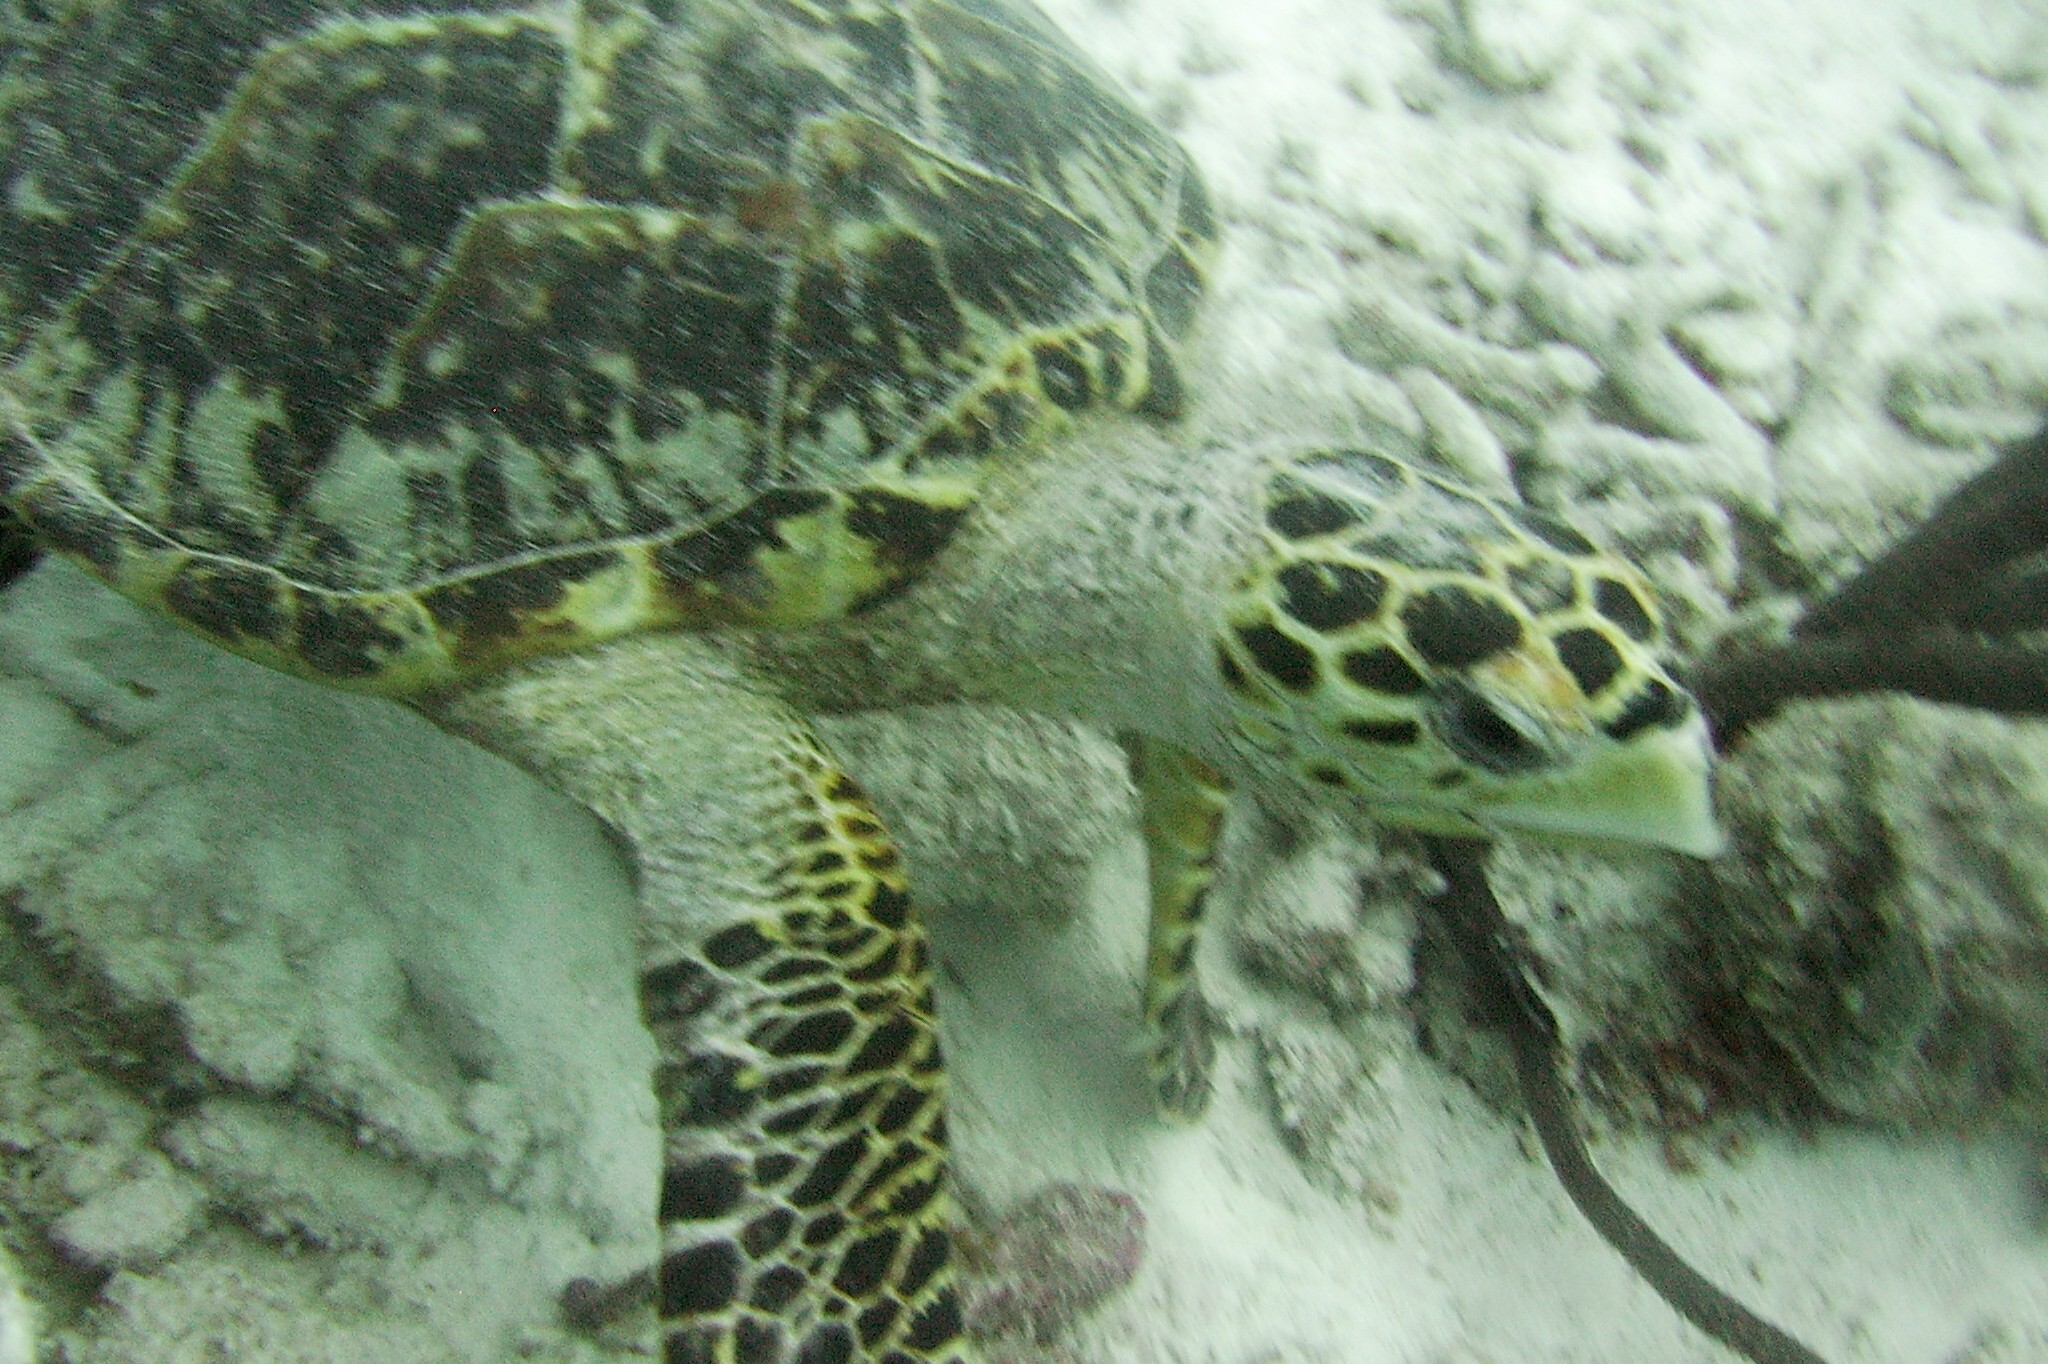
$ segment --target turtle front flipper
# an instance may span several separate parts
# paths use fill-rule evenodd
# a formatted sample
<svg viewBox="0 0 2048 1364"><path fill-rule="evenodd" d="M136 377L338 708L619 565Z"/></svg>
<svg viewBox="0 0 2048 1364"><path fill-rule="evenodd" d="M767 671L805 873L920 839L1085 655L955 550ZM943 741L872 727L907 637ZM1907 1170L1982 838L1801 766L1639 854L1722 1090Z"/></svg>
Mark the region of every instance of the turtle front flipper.
<svg viewBox="0 0 2048 1364"><path fill-rule="evenodd" d="M666 1361L875 1361L879 1364L968 1364L953 1277L943 1087L925 936L911 909L896 849L854 782L832 764L798 716L757 691L704 641L674 635L645 637L524 667L437 707L439 718L580 798L633 844L639 869L643 1011L656 1043L663 1144L660 1259L651 1279Z"/></svg>
<svg viewBox="0 0 2048 1364"><path fill-rule="evenodd" d="M1142 828L1148 856L1150 919L1143 1006L1146 1043L1159 1113L1171 1119L1191 1120L1202 1115L1211 1097L1214 1042L1212 1022L1195 967L1199 926L1214 877L1214 861L1228 799L1228 787L1220 773L1192 753L1161 741L1131 735L1124 740L1140 801Z"/></svg>

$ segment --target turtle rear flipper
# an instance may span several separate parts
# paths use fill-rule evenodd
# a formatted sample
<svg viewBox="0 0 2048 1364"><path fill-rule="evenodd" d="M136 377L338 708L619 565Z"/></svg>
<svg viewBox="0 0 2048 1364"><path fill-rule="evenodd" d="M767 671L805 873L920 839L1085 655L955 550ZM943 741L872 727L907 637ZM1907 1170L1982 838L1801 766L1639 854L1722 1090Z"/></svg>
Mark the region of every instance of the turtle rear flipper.
<svg viewBox="0 0 2048 1364"><path fill-rule="evenodd" d="M863 1359L918 1364L968 1360L953 1283L943 1086L925 935L911 912L896 848L856 785L829 760L799 717L749 686L736 666L690 635L630 639L593 653L543 660L465 693L440 711L440 719L581 798L633 846L639 877L643 1013L655 1039L663 1140L660 1256L651 1283L668 1359Z"/></svg>

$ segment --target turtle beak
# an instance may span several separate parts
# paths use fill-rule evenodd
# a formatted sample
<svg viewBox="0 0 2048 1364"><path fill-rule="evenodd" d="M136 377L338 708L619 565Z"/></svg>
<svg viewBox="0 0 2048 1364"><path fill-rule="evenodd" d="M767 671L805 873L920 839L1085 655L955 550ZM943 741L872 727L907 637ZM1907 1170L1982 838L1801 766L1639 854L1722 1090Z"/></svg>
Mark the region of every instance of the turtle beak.
<svg viewBox="0 0 2048 1364"><path fill-rule="evenodd" d="M1680 726L1645 731L1596 755L1561 777L1504 793L1501 801L1469 812L1481 824L1506 830L1613 840L1662 847L1700 858L1712 858L1725 850L1727 840L1714 815L1711 792L1712 746L1705 723L1696 708Z"/></svg>

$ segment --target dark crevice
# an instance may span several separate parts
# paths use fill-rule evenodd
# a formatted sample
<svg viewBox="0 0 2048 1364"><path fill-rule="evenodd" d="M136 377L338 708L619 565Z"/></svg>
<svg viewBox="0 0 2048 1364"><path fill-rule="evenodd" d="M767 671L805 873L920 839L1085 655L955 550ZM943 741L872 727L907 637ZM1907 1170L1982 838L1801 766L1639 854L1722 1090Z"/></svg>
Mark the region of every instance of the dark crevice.
<svg viewBox="0 0 2048 1364"><path fill-rule="evenodd" d="M188 1110L212 1088L205 1067L189 1050L177 1011L168 1004L144 1004L124 998L121 991L93 962L87 950L48 929L16 890L0 897L0 928L12 946L0 954L0 978L13 987L28 1019L81 1064L122 1084L155 1108L174 1115Z"/></svg>

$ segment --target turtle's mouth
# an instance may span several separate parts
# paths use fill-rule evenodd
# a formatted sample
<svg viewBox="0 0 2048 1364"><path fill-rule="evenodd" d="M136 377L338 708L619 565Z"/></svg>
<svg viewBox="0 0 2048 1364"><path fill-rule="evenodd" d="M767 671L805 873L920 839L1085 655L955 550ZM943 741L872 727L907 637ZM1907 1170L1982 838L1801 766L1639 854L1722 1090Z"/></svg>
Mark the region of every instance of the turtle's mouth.
<svg viewBox="0 0 2048 1364"><path fill-rule="evenodd" d="M1678 726L1646 730L1623 742L1610 743L1553 779L1518 782L1502 790L1499 800L1470 811L1473 820L1488 828L1634 843L1665 848L1706 859L1724 852L1727 839L1713 812L1711 785L1712 749L1703 717L1695 710Z"/></svg>

